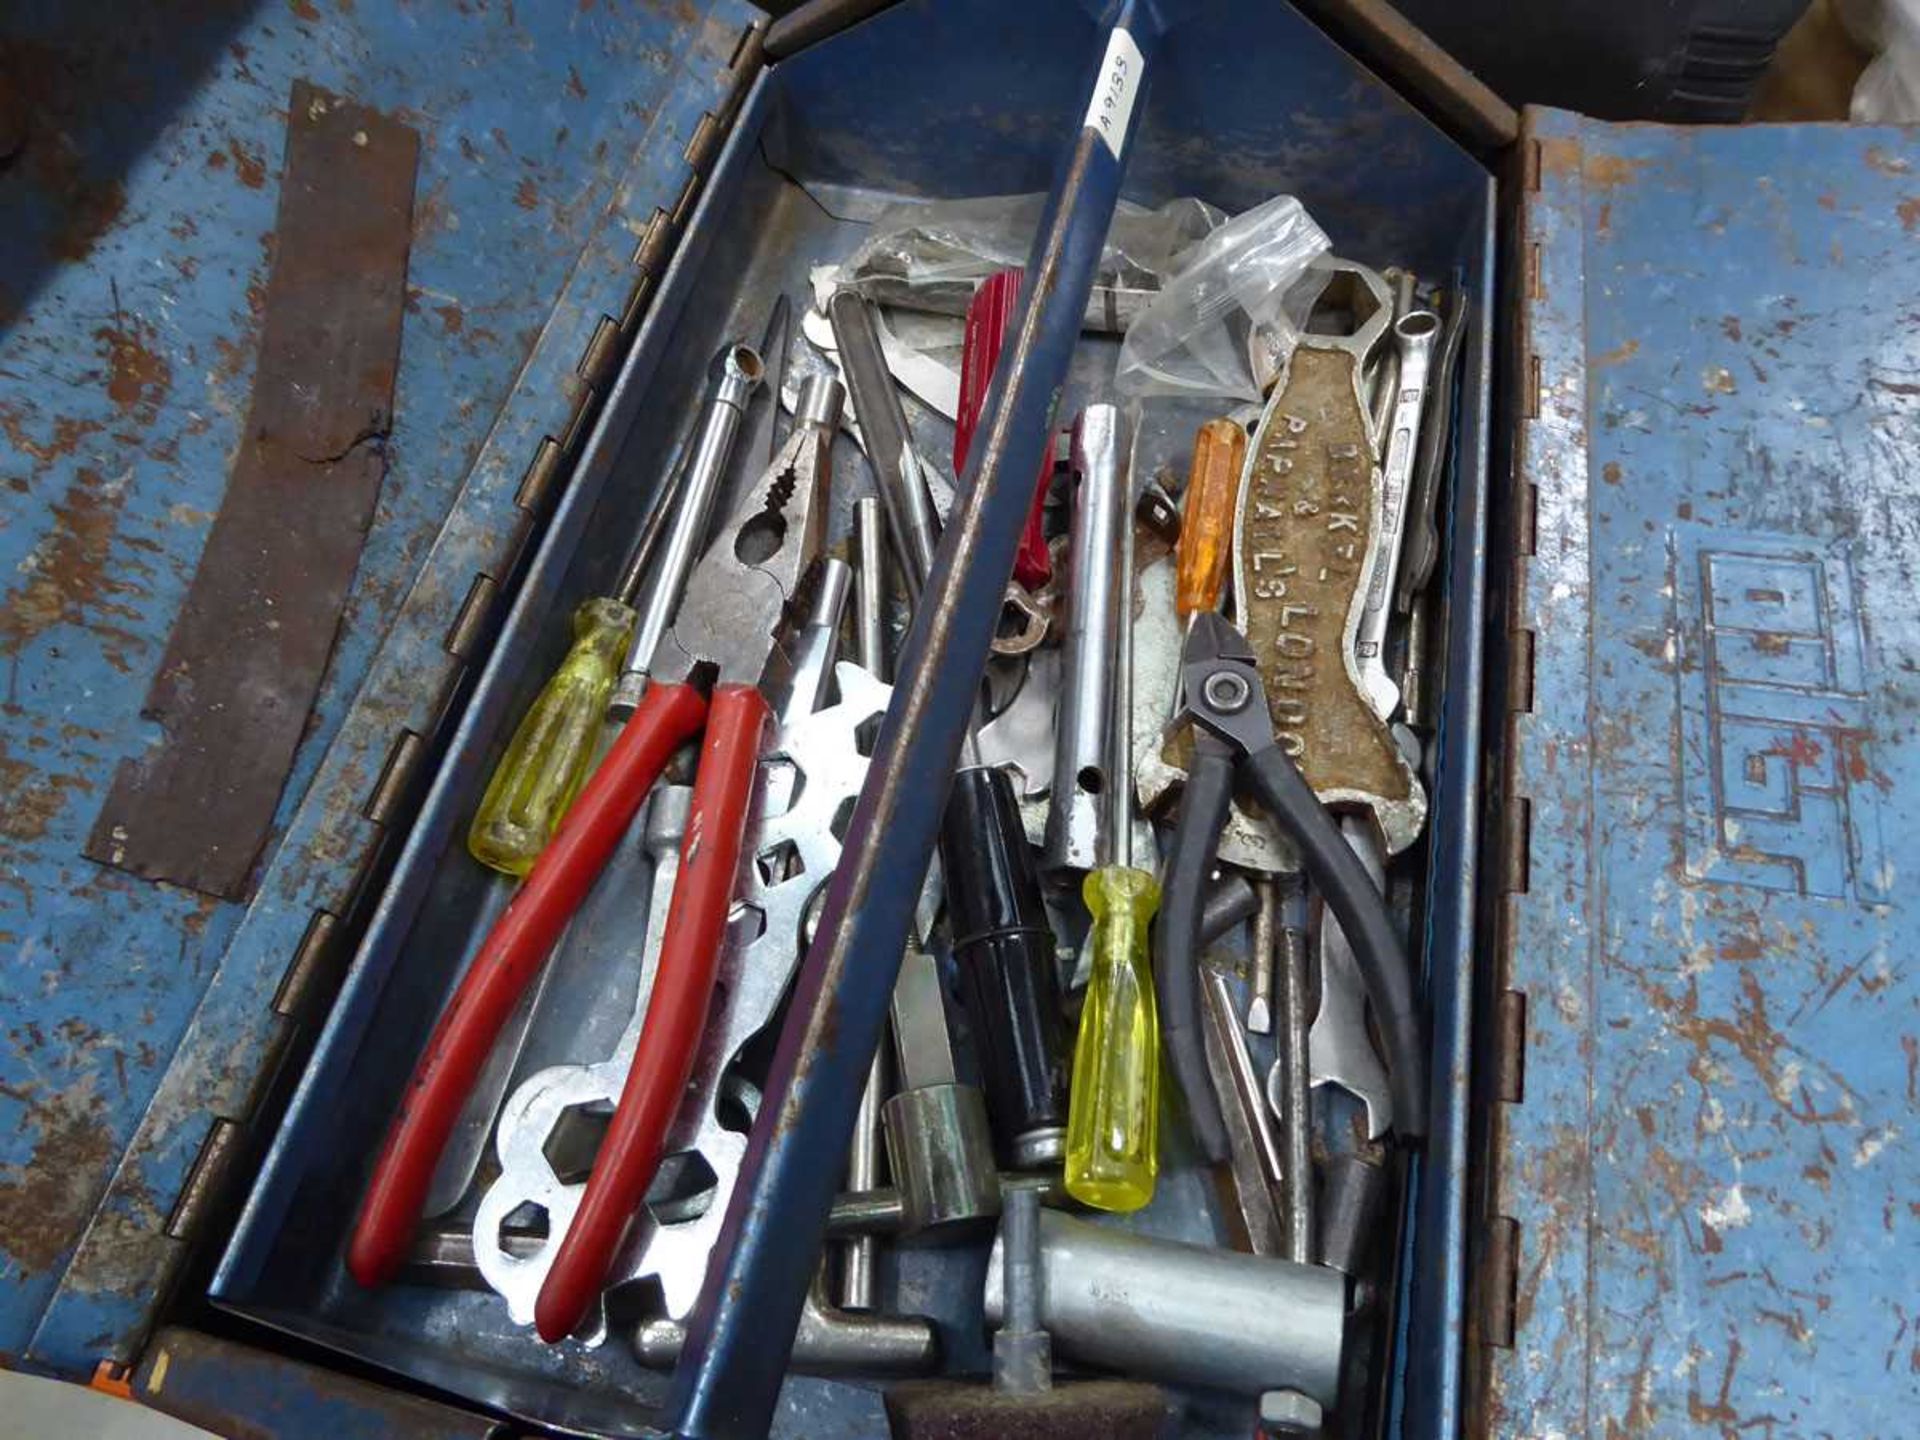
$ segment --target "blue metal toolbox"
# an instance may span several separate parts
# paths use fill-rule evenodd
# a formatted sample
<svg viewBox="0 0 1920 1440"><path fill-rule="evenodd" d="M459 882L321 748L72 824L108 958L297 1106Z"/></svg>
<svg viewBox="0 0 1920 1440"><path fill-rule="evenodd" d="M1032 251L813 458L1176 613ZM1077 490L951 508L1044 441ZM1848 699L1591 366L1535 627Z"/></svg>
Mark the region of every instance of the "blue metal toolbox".
<svg viewBox="0 0 1920 1440"><path fill-rule="evenodd" d="M777 295L803 309L812 266L845 258L890 202L1045 190L1083 98L1099 26L1078 5L908 0L770 57L766 22L744 4L395 7L293 5L165 22L145 13L104 46L60 6L8 20L7 73L27 76L32 121L0 184L13 189L0 358L7 691L0 712L0 927L9 1042L0 1071L0 1355L13 1365L112 1385L220 1431L269 1434L640 1433L665 1421L669 1379L620 1338L542 1346L487 1289L409 1281L368 1292L342 1268L351 1216L413 1061L503 892L462 843L489 770L566 643L562 617L610 585L629 537L694 427L715 349L760 331ZM1291 8L1206 2L1178 18L1152 62L1125 198L1149 205L1195 194L1231 212L1294 193L1351 259L1444 277L1472 302L1443 544L1443 661L1430 826L1409 906L1433 1032L1431 1132L1409 1171L1376 1408L1341 1433L1554 1435L1901 1434L1920 1387L1905 1275L1915 1268L1916 993L1897 944L1896 829L1912 684L1907 497L1919 347L1903 305L1916 213L1908 135L1802 126L1717 131L1610 125L1536 111L1508 150L1442 85L1396 90ZM420 137L405 309L379 500L322 684L245 899L217 899L82 858L116 764L157 738L141 706L245 434L291 85L300 80L399 118ZM646 889L640 868L582 912L549 981L513 1073L605 1051L638 984L626 928ZM900 1310L932 1318L951 1370L981 1374L981 1250L899 1248L888 1273ZM793 1374L781 1389L776 1435L886 1435L879 1385ZM1213 1193L1188 1161L1132 1224L1148 1235L1214 1239ZM865 462L843 442L830 537L844 541ZM1112 350L1078 356L1061 412L1104 392ZM1138 466L1181 462L1191 428L1145 426ZM1196 1399L1183 1433L1245 1434L1246 1415ZM1341 38L1403 75L1391 25ZM919 413L932 454L951 432Z"/></svg>

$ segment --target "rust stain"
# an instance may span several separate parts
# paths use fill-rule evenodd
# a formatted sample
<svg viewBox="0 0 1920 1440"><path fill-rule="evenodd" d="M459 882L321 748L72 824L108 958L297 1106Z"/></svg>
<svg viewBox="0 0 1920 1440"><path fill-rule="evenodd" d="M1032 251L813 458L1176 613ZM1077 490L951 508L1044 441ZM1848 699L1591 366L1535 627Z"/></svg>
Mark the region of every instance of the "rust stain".
<svg viewBox="0 0 1920 1440"><path fill-rule="evenodd" d="M1696 1377L1689 1380L1688 1416L1695 1425L1717 1427L1723 1435L1732 1436L1753 1429L1762 1429L1769 1434L1780 1418L1771 1415L1743 1416L1730 1400L1744 1347L1736 1335L1729 1334L1727 1356L1717 1395L1710 1401L1704 1397Z"/></svg>
<svg viewBox="0 0 1920 1440"><path fill-rule="evenodd" d="M1823 209L1831 212L1838 210L1838 200L1836 194L1831 191L1825 191L1817 197L1817 204Z"/></svg>
<svg viewBox="0 0 1920 1440"><path fill-rule="evenodd" d="M463 312L458 304L450 302L444 305L435 307L435 313L439 315L448 334L459 334L464 329L465 321Z"/></svg>
<svg viewBox="0 0 1920 1440"><path fill-rule="evenodd" d="M1871 783L1883 794L1890 794L1894 788L1892 778L1884 772L1873 768L1867 760L1865 750L1865 736L1858 732L1842 732L1838 737L1840 763L1849 780L1856 783Z"/></svg>
<svg viewBox="0 0 1920 1440"><path fill-rule="evenodd" d="M1736 316L1728 315L1723 318L1721 326L1723 334L1731 341L1737 343L1742 340L1743 334L1740 320Z"/></svg>
<svg viewBox="0 0 1920 1440"><path fill-rule="evenodd" d="M236 176L247 188L260 189L265 185L267 174L266 162L263 156L245 146L237 139L229 142L228 151L232 157Z"/></svg>
<svg viewBox="0 0 1920 1440"><path fill-rule="evenodd" d="M1901 1045L1906 1059L1906 1093L1909 1106L1920 1105L1920 1038L1910 1034L1902 1035Z"/></svg>
<svg viewBox="0 0 1920 1440"><path fill-rule="evenodd" d="M308 22L318 22L321 18L319 11L309 0L290 0L290 8L293 14L301 20Z"/></svg>
<svg viewBox="0 0 1920 1440"><path fill-rule="evenodd" d="M102 429L101 423L90 420L59 417L54 420L51 436L43 442L34 440L27 432L18 407L0 404L0 431L14 449L34 459L36 475L43 473L58 459L75 454L82 440Z"/></svg>
<svg viewBox="0 0 1920 1440"><path fill-rule="evenodd" d="M1594 357L1591 363L1596 368L1602 368L1622 363L1634 357L1639 351L1638 340L1629 339L1613 349Z"/></svg>
<svg viewBox="0 0 1920 1440"><path fill-rule="evenodd" d="M229 162L229 158L225 150L215 149L210 151L205 162L208 169L215 170L222 170L226 168Z"/></svg>
<svg viewBox="0 0 1920 1440"><path fill-rule="evenodd" d="M1518 1330L1527 1327L1540 1299L1541 1284L1554 1269L1561 1248L1581 1245L1585 1223L1585 1200L1590 1182L1589 1159L1594 1136L1583 1125L1554 1125L1552 1139L1544 1149L1527 1155L1520 1180L1543 1199L1546 1213L1528 1228L1515 1296L1514 1322Z"/></svg>
<svg viewBox="0 0 1920 1440"><path fill-rule="evenodd" d="M1904 233L1913 233L1920 224L1920 197L1911 197L1897 204L1895 208Z"/></svg>
<svg viewBox="0 0 1920 1440"><path fill-rule="evenodd" d="M455 228L457 221L447 201L448 181L443 177L415 198L414 226L416 237Z"/></svg>
<svg viewBox="0 0 1920 1440"><path fill-rule="evenodd" d="M575 99L583 100L588 97L588 91L575 66L569 65L566 92Z"/></svg>
<svg viewBox="0 0 1920 1440"><path fill-rule="evenodd" d="M1561 177L1577 173L1581 160L1581 149L1576 141L1561 137L1551 138L1542 138L1538 143L1540 171L1543 176Z"/></svg>
<svg viewBox="0 0 1920 1440"><path fill-rule="evenodd" d="M45 1272L58 1265L77 1236L92 1207L97 1180L117 1158L118 1146L101 1116L105 1107L87 1080L69 1091L48 1096L15 1094L26 1106L25 1124L39 1133L32 1155L23 1166L0 1166L0 1248L25 1273Z"/></svg>
<svg viewBox="0 0 1920 1440"><path fill-rule="evenodd" d="M24 112L26 140L7 168L43 194L55 221L45 243L50 258L63 261L84 261L126 210L126 190L118 177L96 178L90 171L90 158L74 140L80 116L79 98L69 81L77 62L73 54L56 47L11 40L5 47L5 78L11 100Z"/></svg>
<svg viewBox="0 0 1920 1440"><path fill-rule="evenodd" d="M1610 190L1634 181L1650 162L1616 155L1590 154L1585 157L1583 172L1586 182L1599 190Z"/></svg>
<svg viewBox="0 0 1920 1440"><path fill-rule="evenodd" d="M1697 1051L1687 1068L1704 1089L1712 1089L1716 1045L1733 1049L1753 1070L1766 1086L1769 1095L1786 1113L1805 1123L1818 1123L1840 1117L1815 1111L1809 1099L1805 1111L1794 1105L1793 1083L1780 1062L1781 1052L1793 1053L1790 1042L1771 1024L1765 987L1751 969L1739 972L1740 995L1730 1017L1702 1015L1698 977L1688 977L1685 991L1677 995L1650 978L1642 982L1650 1004L1664 1017L1672 1032Z"/></svg>
<svg viewBox="0 0 1920 1440"><path fill-rule="evenodd" d="M1652 1399L1653 1385L1652 1381L1654 1334L1643 1334L1637 1363L1633 1375L1631 1385L1632 1396L1623 1419L1626 1436L1641 1436L1655 1433L1656 1412ZM1617 1428L1612 1417L1607 1418L1610 1440Z"/></svg>
<svg viewBox="0 0 1920 1440"><path fill-rule="evenodd" d="M250 346L244 346L225 337L215 337L214 346L218 358L215 369L217 379L228 380L236 379L251 363L253 352Z"/></svg>
<svg viewBox="0 0 1920 1440"><path fill-rule="evenodd" d="M1603 466L1602 475L1604 483L1617 486L1621 483L1622 471L1618 462L1609 461Z"/></svg>
<svg viewBox="0 0 1920 1440"><path fill-rule="evenodd" d="M513 200L518 207L527 211L533 211L539 205L539 192L531 176L522 179L514 191Z"/></svg>
<svg viewBox="0 0 1920 1440"><path fill-rule="evenodd" d="M66 206L66 217L50 239L49 248L54 258L71 261L85 260L92 252L99 239L113 226L125 209L126 199L123 186L116 179L96 186L76 187L75 198Z"/></svg>
<svg viewBox="0 0 1920 1440"><path fill-rule="evenodd" d="M1821 765L1825 757L1824 747L1805 731L1795 730L1790 740L1776 741L1762 753L1788 760L1797 767L1810 769Z"/></svg>
<svg viewBox="0 0 1920 1440"><path fill-rule="evenodd" d="M1911 171L1911 163L1902 156L1889 152L1878 146L1870 146L1865 155L1865 163L1872 169L1886 175L1905 175Z"/></svg>
<svg viewBox="0 0 1920 1440"><path fill-rule="evenodd" d="M118 323L94 330L94 339L103 349L107 367L106 393L123 412L140 408L151 412L167 399L172 383L171 365L155 344L155 328L144 319L122 315L115 316Z"/></svg>
<svg viewBox="0 0 1920 1440"><path fill-rule="evenodd" d="M90 793L95 788L91 780L79 775L46 773L38 770L29 762L13 759L0 748L0 837L25 843L41 839L64 807L73 792Z"/></svg>
<svg viewBox="0 0 1920 1440"><path fill-rule="evenodd" d="M21 565L27 580L9 592L4 608L0 608L0 645L10 654L55 624L85 624L90 611L138 619L137 610L111 600L131 588L113 575L110 557L125 489L109 485L95 469L82 467L59 504L53 507L54 524ZM113 632L126 641L140 642L125 632Z"/></svg>

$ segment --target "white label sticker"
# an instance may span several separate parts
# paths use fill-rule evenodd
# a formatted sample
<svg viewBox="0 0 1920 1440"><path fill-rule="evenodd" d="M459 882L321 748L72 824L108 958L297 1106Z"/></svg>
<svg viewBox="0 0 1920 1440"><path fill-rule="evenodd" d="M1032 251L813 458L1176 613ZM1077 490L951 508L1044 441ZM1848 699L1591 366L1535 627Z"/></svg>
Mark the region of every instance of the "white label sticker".
<svg viewBox="0 0 1920 1440"><path fill-rule="evenodd" d="M1120 157L1144 68L1142 52L1125 28L1116 28L1111 35L1084 122L1099 133L1116 160Z"/></svg>

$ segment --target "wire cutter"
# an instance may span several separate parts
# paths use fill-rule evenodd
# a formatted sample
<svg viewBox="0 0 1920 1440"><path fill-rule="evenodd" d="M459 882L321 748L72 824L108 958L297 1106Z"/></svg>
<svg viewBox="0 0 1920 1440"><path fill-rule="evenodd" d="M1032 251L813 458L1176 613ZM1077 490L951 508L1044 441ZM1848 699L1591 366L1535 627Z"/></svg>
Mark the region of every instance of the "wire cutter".
<svg viewBox="0 0 1920 1440"><path fill-rule="evenodd" d="M772 710L762 687L790 668L778 640L801 581L822 549L831 445L843 397L838 382L823 376L810 381L790 436L691 574L678 613L654 656L648 688L464 975L416 1065L364 1199L346 1259L351 1274L370 1287L390 1279L406 1257L440 1153L498 1034L676 749L705 728L687 825L651 998L631 1068L581 1202L537 1301L536 1324L543 1337L555 1341L570 1333L598 1295L622 1237L651 1184L669 1126L680 1105L706 1018L731 903L763 732Z"/></svg>
<svg viewBox="0 0 1920 1440"><path fill-rule="evenodd" d="M1411 1141L1425 1134L1428 1086L1423 1025L1404 946L1381 894L1291 758L1277 742L1264 688L1247 638L1216 612L1195 615L1182 652L1178 722L1192 721L1194 751L1171 847L1155 952L1155 989L1169 1060L1183 1090L1198 1147L1209 1162L1227 1159L1227 1137L1206 1067L1199 997L1203 912L1218 845L1236 779L1242 780L1295 844L1305 870L1351 942L1387 1048L1397 1131Z"/></svg>

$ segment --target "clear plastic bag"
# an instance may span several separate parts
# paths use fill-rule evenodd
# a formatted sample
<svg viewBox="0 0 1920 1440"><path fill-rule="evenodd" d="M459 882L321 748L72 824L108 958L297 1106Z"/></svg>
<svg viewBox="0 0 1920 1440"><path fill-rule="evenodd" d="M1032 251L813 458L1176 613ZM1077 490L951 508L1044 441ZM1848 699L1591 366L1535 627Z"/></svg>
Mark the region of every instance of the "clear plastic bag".
<svg viewBox="0 0 1920 1440"><path fill-rule="evenodd" d="M1263 350L1282 362L1291 354L1325 279L1308 267L1331 247L1328 238L1295 198L1281 195L1226 222L1179 256L1173 273L1125 331L1118 364L1117 387L1129 396L1208 396L1258 402L1262 393L1249 352L1249 339L1258 330Z"/></svg>
<svg viewBox="0 0 1920 1440"><path fill-rule="evenodd" d="M1046 199L1041 194L895 204L876 217L871 235L841 267L840 280L876 303L961 316L979 283L999 270L1025 265ZM1175 257L1222 222L1223 212L1197 199L1174 200L1152 210L1122 201L1110 228L1088 310L1087 328L1119 332L1135 317L1170 274Z"/></svg>

